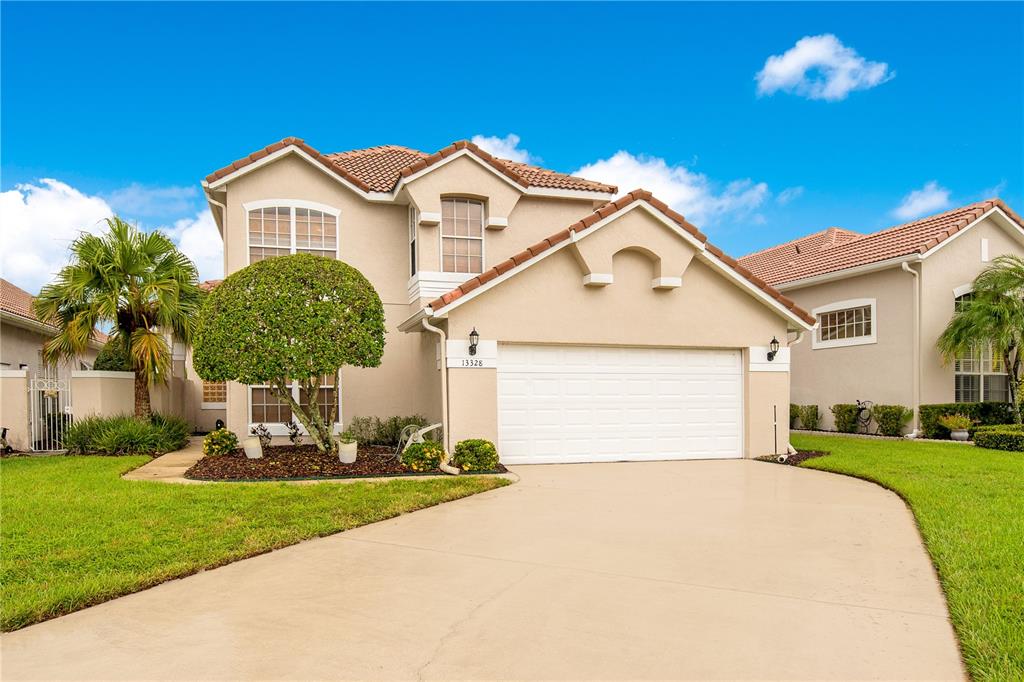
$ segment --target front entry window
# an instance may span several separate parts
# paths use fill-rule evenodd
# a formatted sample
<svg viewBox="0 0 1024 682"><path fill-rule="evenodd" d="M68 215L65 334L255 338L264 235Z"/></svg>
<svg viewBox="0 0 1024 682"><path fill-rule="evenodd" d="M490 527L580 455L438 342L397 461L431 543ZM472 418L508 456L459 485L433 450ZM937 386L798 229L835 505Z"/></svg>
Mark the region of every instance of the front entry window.
<svg viewBox="0 0 1024 682"><path fill-rule="evenodd" d="M958 403L988 401L1005 402L1009 400L1009 379L1001 358L993 352L990 346L972 348L970 352L962 354L954 360L954 400ZM968 293L955 298L955 306L957 310L970 301L973 295Z"/></svg>
<svg viewBox="0 0 1024 682"><path fill-rule="evenodd" d="M441 223L442 245L442 271L455 273L478 274L483 271L484 211L483 203L474 199L442 199L442 219Z"/></svg>

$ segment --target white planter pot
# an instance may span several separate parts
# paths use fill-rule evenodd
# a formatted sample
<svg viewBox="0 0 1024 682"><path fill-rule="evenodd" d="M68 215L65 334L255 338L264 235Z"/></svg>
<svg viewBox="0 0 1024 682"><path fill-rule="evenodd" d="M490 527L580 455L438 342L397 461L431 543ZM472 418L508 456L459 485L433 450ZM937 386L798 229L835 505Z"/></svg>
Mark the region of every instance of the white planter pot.
<svg viewBox="0 0 1024 682"><path fill-rule="evenodd" d="M968 430L951 430L951 439L955 441L967 441L969 438L969 434Z"/></svg>
<svg viewBox="0 0 1024 682"><path fill-rule="evenodd" d="M263 454L261 442L257 437L251 437L243 439L242 443L245 454L247 458L254 459L262 458Z"/></svg>
<svg viewBox="0 0 1024 682"><path fill-rule="evenodd" d="M357 453L358 443L354 442L350 443L343 443L339 442L338 445L339 459L341 463L349 464L355 462L357 458Z"/></svg>

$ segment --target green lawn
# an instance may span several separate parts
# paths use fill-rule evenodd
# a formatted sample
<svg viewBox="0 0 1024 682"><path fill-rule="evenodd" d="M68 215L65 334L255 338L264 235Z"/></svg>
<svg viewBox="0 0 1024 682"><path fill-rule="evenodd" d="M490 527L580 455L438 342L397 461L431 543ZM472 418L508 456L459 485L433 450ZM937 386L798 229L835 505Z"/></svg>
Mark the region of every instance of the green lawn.
<svg viewBox="0 0 1024 682"><path fill-rule="evenodd" d="M319 536L330 534L508 484L507 480L488 477L469 476L424 480L398 480L381 483L290 485L285 483L184 485L120 480L119 475L148 461L149 457L53 457L4 459L0 467L0 628L8 631L212 567Z"/></svg>
<svg viewBox="0 0 1024 682"><path fill-rule="evenodd" d="M806 461L801 466L846 474L874 481L900 494L912 509L943 586L968 669L975 680L1024 680L1024 455L952 444L861 439L794 434L792 440L796 448L829 451L829 456Z"/></svg>

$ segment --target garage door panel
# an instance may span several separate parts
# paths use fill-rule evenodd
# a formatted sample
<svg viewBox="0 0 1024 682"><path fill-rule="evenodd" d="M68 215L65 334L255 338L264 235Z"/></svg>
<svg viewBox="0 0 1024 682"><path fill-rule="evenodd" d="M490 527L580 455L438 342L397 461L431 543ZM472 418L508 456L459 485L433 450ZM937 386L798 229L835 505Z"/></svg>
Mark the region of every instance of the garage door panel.
<svg viewBox="0 0 1024 682"><path fill-rule="evenodd" d="M508 463L533 462L737 457L741 456L742 405L742 378L740 356L738 351L724 351L557 346L502 345L499 349L498 373L499 437L502 459Z"/></svg>

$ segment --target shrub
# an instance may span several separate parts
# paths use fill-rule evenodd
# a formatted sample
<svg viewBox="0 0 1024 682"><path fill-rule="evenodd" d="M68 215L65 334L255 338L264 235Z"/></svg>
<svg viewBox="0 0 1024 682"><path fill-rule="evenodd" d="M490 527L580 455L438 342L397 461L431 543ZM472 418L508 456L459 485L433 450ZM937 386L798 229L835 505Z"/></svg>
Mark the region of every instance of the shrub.
<svg viewBox="0 0 1024 682"><path fill-rule="evenodd" d="M270 447L272 440L272 435L268 427L264 424L260 423L251 429L251 435L258 438L262 448L266 449Z"/></svg>
<svg viewBox="0 0 1024 682"><path fill-rule="evenodd" d="M301 436L300 426L292 419L285 423L285 426L288 431L288 438L292 445L296 446L300 444Z"/></svg>
<svg viewBox="0 0 1024 682"><path fill-rule="evenodd" d="M805 429L812 430L818 429L820 420L819 410L817 405L806 405L802 406L798 406L798 411L801 427Z"/></svg>
<svg viewBox="0 0 1024 682"><path fill-rule="evenodd" d="M878 426L879 430L883 435L896 437L902 435L904 426L913 418L913 411L902 405L876 405L872 407L872 415Z"/></svg>
<svg viewBox="0 0 1024 682"><path fill-rule="evenodd" d="M1005 426L990 427L979 429L974 433L974 441L976 446L984 448L1020 452L1024 452L1024 429L1019 425L1003 425Z"/></svg>
<svg viewBox="0 0 1024 682"><path fill-rule="evenodd" d="M795 404L791 403L789 407L789 413L790 423L791 427L795 428L798 420L800 416L800 406Z"/></svg>
<svg viewBox="0 0 1024 682"><path fill-rule="evenodd" d="M203 441L203 453L207 456L216 456L229 454L239 447L238 437L232 432L225 428L221 428L213 431L206 436Z"/></svg>
<svg viewBox="0 0 1024 682"><path fill-rule="evenodd" d="M830 408L835 420L835 427L837 431L845 433L855 433L857 430L859 409L856 404L835 404Z"/></svg>
<svg viewBox="0 0 1024 682"><path fill-rule="evenodd" d="M452 457L452 464L464 471L492 471L498 469L499 459L497 451L492 442L484 439L467 439L456 444Z"/></svg>
<svg viewBox="0 0 1024 682"><path fill-rule="evenodd" d="M1009 403L997 402L979 402L971 403L926 404L920 406L920 414L922 435L927 438L949 438L949 429L941 425L938 420L942 415L963 414L979 425L992 425L1005 424L1013 422L1013 410Z"/></svg>
<svg viewBox="0 0 1024 682"><path fill-rule="evenodd" d="M419 472L437 470L445 454L443 447L438 443L430 441L422 443L415 443L409 446L402 455L402 463L409 467L412 471Z"/></svg>
<svg viewBox="0 0 1024 682"><path fill-rule="evenodd" d="M64 434L64 446L71 454L95 454L114 455L137 454L160 454L179 449L187 443L190 430L188 423L177 417L155 414L148 419L140 419L130 415L118 415L110 417L87 417L72 423Z"/></svg>
<svg viewBox="0 0 1024 682"><path fill-rule="evenodd" d="M104 345L98 354L93 365L93 369L99 371L133 371L131 361L127 351L122 343L117 338L111 338Z"/></svg>

